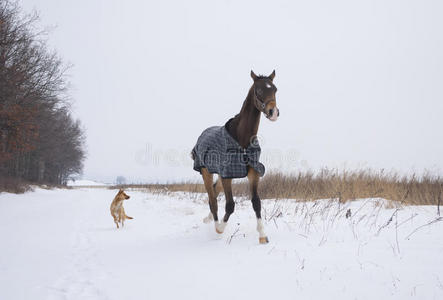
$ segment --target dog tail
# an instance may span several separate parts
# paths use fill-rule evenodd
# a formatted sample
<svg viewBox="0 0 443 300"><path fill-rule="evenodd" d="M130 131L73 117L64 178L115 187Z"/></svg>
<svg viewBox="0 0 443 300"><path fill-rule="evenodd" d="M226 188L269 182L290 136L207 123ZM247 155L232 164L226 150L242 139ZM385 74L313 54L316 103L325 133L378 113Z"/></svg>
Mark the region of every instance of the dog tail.
<svg viewBox="0 0 443 300"><path fill-rule="evenodd" d="M134 218L126 215L125 214L125 218L128 219L132 219Z"/></svg>

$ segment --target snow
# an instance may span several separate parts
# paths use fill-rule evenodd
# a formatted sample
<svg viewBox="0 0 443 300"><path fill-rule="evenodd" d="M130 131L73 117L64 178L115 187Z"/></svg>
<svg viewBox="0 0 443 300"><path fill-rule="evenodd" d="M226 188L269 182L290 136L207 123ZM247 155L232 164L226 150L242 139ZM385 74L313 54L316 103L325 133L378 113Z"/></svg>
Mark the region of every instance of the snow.
<svg viewBox="0 0 443 300"><path fill-rule="evenodd" d="M40 189L22 195L0 194L0 210L2 243L0 249L0 290L2 299L250 299L413 299L443 299L443 221L420 227L436 219L436 208L429 206L401 207L381 199L364 199L344 204L329 200L304 203L291 200L263 200L264 225L270 244L259 245L255 217L249 201L236 198L236 208L223 235L216 235L213 224L203 224L202 219L209 214L205 195L186 193L150 193L133 190L126 191L132 197L125 202L125 211L135 220L127 220L123 229L116 229L109 212L109 205L117 191L103 188L77 188L68 190L48 190ZM222 215L225 200L220 200L219 209ZM344 216L349 208L353 216L348 219Z"/></svg>

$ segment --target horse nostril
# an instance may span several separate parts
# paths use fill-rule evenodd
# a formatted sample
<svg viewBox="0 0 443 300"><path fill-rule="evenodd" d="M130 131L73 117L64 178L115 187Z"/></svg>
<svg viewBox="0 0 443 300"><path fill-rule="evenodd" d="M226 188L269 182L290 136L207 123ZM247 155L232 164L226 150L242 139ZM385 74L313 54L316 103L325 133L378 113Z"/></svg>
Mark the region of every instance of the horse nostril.
<svg viewBox="0 0 443 300"><path fill-rule="evenodd" d="M279 118L280 113L278 108L277 111L277 115Z"/></svg>
<svg viewBox="0 0 443 300"><path fill-rule="evenodd" d="M270 109L269 111L269 115L272 116L273 114L273 109Z"/></svg>

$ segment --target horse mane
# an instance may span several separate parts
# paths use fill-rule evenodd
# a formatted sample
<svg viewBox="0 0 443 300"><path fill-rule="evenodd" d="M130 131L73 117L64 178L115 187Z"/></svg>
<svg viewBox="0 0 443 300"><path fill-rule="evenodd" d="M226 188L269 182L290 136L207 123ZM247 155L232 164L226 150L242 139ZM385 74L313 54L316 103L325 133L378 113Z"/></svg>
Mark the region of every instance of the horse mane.
<svg viewBox="0 0 443 300"><path fill-rule="evenodd" d="M248 125L246 125L248 127L240 129L240 132L238 131L240 123L240 119L243 117L249 118L247 116L251 113L249 110L250 105L254 105L252 101L253 101L253 93L252 91L253 87L251 87L239 113L238 113L233 117L228 120L225 124L226 129L231 136L245 148L247 147L247 143L249 143L250 138L249 134L255 135L257 129L254 130L255 122L250 129ZM257 109L258 117L258 121L260 117L260 113ZM262 76L263 79L268 77Z"/></svg>

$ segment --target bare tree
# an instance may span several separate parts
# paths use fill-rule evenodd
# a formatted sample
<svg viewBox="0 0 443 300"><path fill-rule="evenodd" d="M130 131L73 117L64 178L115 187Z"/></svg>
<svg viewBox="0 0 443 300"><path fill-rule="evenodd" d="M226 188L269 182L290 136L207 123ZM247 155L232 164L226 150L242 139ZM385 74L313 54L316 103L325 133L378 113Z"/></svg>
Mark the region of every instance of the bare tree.
<svg viewBox="0 0 443 300"><path fill-rule="evenodd" d="M117 176L116 180L116 184L118 185L122 185L126 184L126 178L123 176Z"/></svg>
<svg viewBox="0 0 443 300"><path fill-rule="evenodd" d="M67 87L65 76L69 66L64 65L62 61L55 52L48 51L45 40L47 32L35 30L38 19L36 12L22 16L18 2L6 1L0 1L0 155L0 176L24 179L29 181L59 184L65 184L69 176L80 173L85 155L84 150L84 134L79 121L75 121L70 114L66 95Z"/></svg>

